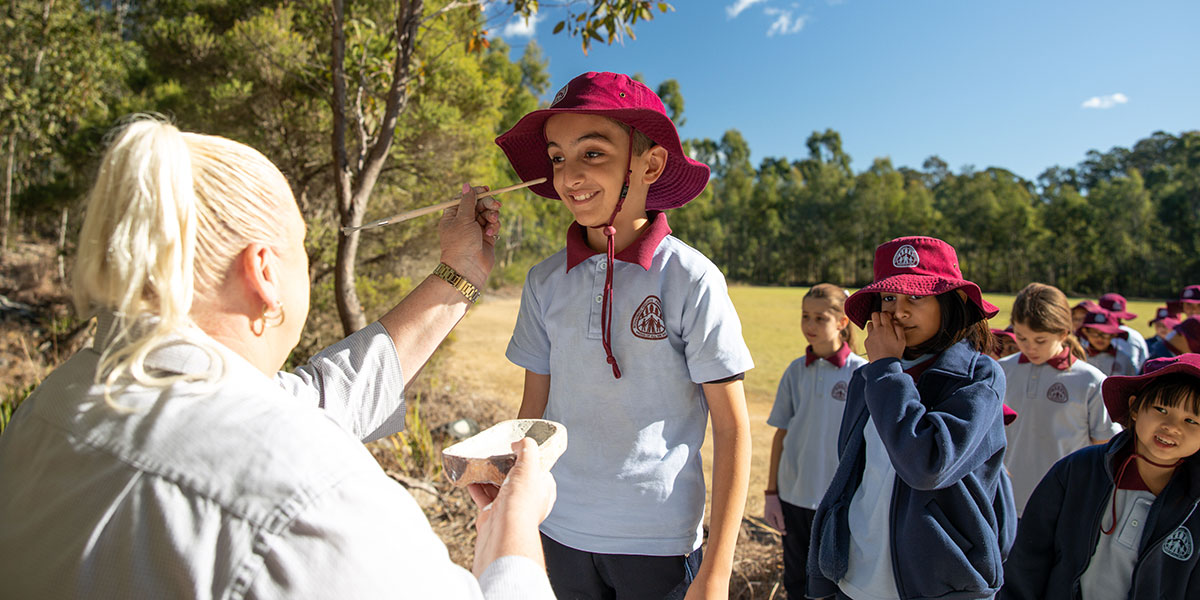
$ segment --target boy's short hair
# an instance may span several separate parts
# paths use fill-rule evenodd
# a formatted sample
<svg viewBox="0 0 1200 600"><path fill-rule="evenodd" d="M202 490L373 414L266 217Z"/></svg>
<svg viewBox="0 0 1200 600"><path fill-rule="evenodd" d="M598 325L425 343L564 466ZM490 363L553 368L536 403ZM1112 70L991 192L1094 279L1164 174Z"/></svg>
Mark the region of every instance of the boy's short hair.
<svg viewBox="0 0 1200 600"><path fill-rule="evenodd" d="M1200 416L1200 382L1194 376L1178 373L1174 373L1155 378L1130 400L1130 412L1122 426L1128 428L1132 426L1132 416L1144 409L1149 408L1157 404L1169 408L1183 407Z"/></svg>
<svg viewBox="0 0 1200 600"><path fill-rule="evenodd" d="M633 130L633 153L640 156L658 144L640 130ZM628 135L632 128L628 125L616 119L609 117L604 117L608 120L616 124Z"/></svg>

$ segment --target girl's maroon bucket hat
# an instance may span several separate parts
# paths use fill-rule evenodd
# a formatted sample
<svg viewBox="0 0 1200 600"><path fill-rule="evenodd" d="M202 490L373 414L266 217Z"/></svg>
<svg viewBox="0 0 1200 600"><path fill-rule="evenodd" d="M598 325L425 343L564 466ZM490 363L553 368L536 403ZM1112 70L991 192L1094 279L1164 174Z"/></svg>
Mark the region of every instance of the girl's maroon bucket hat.
<svg viewBox="0 0 1200 600"><path fill-rule="evenodd" d="M932 296L955 290L962 289L970 301L978 307L986 318L994 317L1000 310L982 298L981 289L974 283L963 279L954 248L942 240L930 237L913 236L894 239L877 247L873 264L874 282L851 295L844 304L844 312L857 326L864 327L871 314L872 294L887 292L909 295Z"/></svg>
<svg viewBox="0 0 1200 600"><path fill-rule="evenodd" d="M699 195L707 184L710 173L709 166L688 157L683 151L678 134L659 97L645 85L625 75L607 72L589 72L574 78L558 92L548 108L531 112L495 140L505 153L517 174L524 181L546 176L547 182L530 187L532 191L545 198L560 199L553 185L553 168L547 154L544 127L546 120L557 113L591 114L611 118L641 132L668 152L666 166L661 176L647 191L646 210L665 210L682 206Z"/></svg>
<svg viewBox="0 0 1200 600"><path fill-rule="evenodd" d="M1132 313L1127 311L1127 302L1125 298L1119 294L1113 293L1109 293L1101 296L1098 302L1099 306L1108 311L1119 319L1129 320L1137 318L1137 314Z"/></svg>
<svg viewBox="0 0 1200 600"><path fill-rule="evenodd" d="M1115 336L1123 333L1117 321L1117 316L1102 308L1094 311L1089 310L1085 316L1082 328L1089 328Z"/></svg>
<svg viewBox="0 0 1200 600"><path fill-rule="evenodd" d="M1143 374L1135 376L1110 376L1102 382L1102 392L1105 405L1111 419L1128 427L1130 404L1130 397L1139 394L1146 385L1154 378L1173 373L1182 373L1197 379L1196 385L1200 388L1200 354L1188 353L1174 357L1151 359L1143 365Z"/></svg>
<svg viewBox="0 0 1200 600"><path fill-rule="evenodd" d="M1183 303L1200 303L1200 285L1189 285L1182 290L1178 302Z"/></svg>

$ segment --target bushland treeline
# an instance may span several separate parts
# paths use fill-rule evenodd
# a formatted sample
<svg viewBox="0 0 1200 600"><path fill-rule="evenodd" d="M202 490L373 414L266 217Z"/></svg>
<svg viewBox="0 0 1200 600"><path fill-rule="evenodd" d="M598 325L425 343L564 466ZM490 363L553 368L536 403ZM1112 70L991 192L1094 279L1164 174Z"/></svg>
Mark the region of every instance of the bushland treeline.
<svg viewBox="0 0 1200 600"><path fill-rule="evenodd" d="M966 275L988 291L1015 292L1032 280L1050 283L1072 294L1094 296L1111 291L1142 297L1176 298L1183 285L1200 282L1200 130L1173 134L1157 131L1128 148L1090 152L1074 167L1052 166L1030 182L998 166L979 170L968 166L955 173L937 155L926 159L920 169L894 166L888 158L876 158L866 171L851 173L849 158L836 131L814 132L807 140L807 155L802 159L767 158L752 166L747 141L734 129L718 140L691 140L693 153L713 167L714 176L703 196L671 216L675 233L714 259L732 280L756 284L803 285L826 281L857 287L871 281L874 248L881 242L904 235L933 235L954 244Z"/></svg>

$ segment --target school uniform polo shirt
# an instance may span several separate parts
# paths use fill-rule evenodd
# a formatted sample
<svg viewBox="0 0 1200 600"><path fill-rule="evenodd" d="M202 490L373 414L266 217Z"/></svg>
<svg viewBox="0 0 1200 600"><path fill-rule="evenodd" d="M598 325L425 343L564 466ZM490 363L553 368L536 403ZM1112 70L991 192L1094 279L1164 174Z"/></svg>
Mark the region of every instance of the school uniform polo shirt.
<svg viewBox="0 0 1200 600"><path fill-rule="evenodd" d="M1129 596L1135 567L1138 561L1140 546L1149 513L1156 497L1145 484L1137 470L1136 459L1129 463L1116 487L1116 493L1110 496L1101 519L1101 527L1113 527L1112 532L1106 535L1102 529L1096 542L1095 550L1079 582L1083 598L1090 600L1126 600ZM1130 454L1125 451L1117 464L1122 463ZM1113 522L1114 504L1116 517L1115 528Z"/></svg>
<svg viewBox="0 0 1200 600"><path fill-rule="evenodd" d="M557 483L557 502L540 529L549 537L569 547L590 552L669 556L687 554L701 546L705 488L700 452L709 413L701 384L738 375L754 366L722 273L705 256L672 236L664 213L652 213L649 225L634 244L617 254L614 262L611 345L623 377L615 379L602 345L601 315L607 259L586 245L584 228L574 223L568 231L567 247L530 269L525 282L517 321L506 355L512 362L532 372L551 375L545 418L564 423L569 433L568 447L552 470Z"/></svg>
<svg viewBox="0 0 1200 600"><path fill-rule="evenodd" d="M1105 408L1101 388L1105 375L1089 364L1072 356L1065 347L1063 352L1040 365L1033 364L1022 354L1012 355L999 361L1007 380L1005 402L1020 414L1021 418L1005 428L1007 446L1004 461L1012 482L1015 504L1020 515L1038 483L1055 462L1073 452L1091 445L1091 439L1108 440L1121 430L1120 426L1112 422Z"/></svg>
<svg viewBox="0 0 1200 600"><path fill-rule="evenodd" d="M1116 344L1114 339L1108 350L1099 352L1094 354L1089 347L1087 362L1098 369L1107 376L1112 375L1131 376L1138 374L1138 369L1134 366L1132 357L1129 350L1125 347L1127 343L1120 345Z"/></svg>
<svg viewBox="0 0 1200 600"><path fill-rule="evenodd" d="M1141 333L1134 329L1126 325L1120 325L1120 329L1127 335L1123 341L1128 345L1127 351L1130 355L1133 365L1136 370L1135 374L1141 370L1142 366L1148 357L1149 351L1147 341Z"/></svg>
<svg viewBox="0 0 1200 600"><path fill-rule="evenodd" d="M774 405L767 421L769 425L786 430L777 475L779 499L792 505L816 510L838 466L837 441L850 378L854 371L868 361L852 353L849 345L843 344L839 351L825 359L818 358L808 346L805 357L797 358L788 366L780 381Z"/></svg>

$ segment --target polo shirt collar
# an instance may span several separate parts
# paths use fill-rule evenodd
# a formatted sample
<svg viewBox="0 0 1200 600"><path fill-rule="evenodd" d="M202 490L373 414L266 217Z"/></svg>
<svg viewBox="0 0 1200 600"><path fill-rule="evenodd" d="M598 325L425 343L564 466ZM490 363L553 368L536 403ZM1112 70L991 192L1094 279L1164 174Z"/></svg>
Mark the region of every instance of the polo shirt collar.
<svg viewBox="0 0 1200 600"><path fill-rule="evenodd" d="M645 271L650 269L655 251L665 237L671 233L665 212L657 211L649 211L649 223L631 245L615 254L615 259L640 265ZM567 271L595 255L605 253L593 250L587 243L586 228L574 221L567 231Z"/></svg>
<svg viewBox="0 0 1200 600"><path fill-rule="evenodd" d="M1089 356L1097 356L1103 354L1108 354L1114 356L1116 355L1116 349L1115 344L1110 342L1109 346L1104 350L1097 350L1089 344L1086 348L1086 351Z"/></svg>
<svg viewBox="0 0 1200 600"><path fill-rule="evenodd" d="M1049 365L1056 370L1064 371L1068 370L1076 359L1071 352L1069 347L1064 346L1063 350L1057 355L1047 360L1045 364ZM1023 364L1030 362L1028 358L1021 352L1018 359L1018 363Z"/></svg>
<svg viewBox="0 0 1200 600"><path fill-rule="evenodd" d="M823 358L839 369L845 365L846 360L851 352L849 345L843 342L842 346L834 353L826 357L819 357L813 352L811 344L806 347L805 356L805 366L808 367L821 358Z"/></svg>

